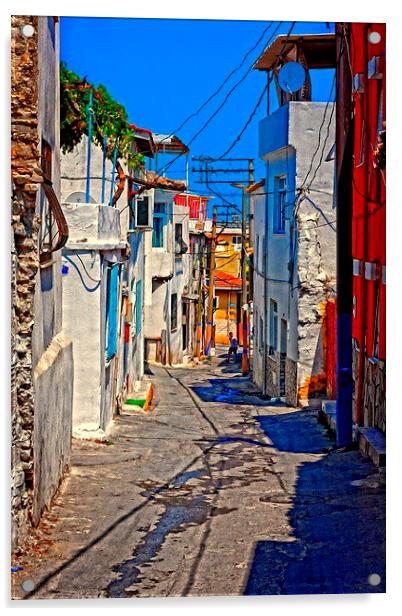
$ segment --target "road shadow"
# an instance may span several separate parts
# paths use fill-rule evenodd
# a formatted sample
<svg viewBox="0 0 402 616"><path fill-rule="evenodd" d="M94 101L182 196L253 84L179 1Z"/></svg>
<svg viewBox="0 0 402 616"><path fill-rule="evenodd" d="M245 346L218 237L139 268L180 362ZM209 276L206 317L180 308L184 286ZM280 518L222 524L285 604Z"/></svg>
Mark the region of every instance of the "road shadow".
<svg viewBox="0 0 402 616"><path fill-rule="evenodd" d="M312 462L303 462L299 467L294 494L288 494L284 501L293 502L287 519L294 532L289 541L264 540L256 543L253 557L243 591L244 595L372 593L385 592L385 488L376 468L355 450L335 450ZM279 451L297 454L322 452L330 441L307 410L287 414L257 418L264 432ZM379 580L372 575L380 576L379 584L372 585ZM265 502L269 503L271 498L267 495Z"/></svg>

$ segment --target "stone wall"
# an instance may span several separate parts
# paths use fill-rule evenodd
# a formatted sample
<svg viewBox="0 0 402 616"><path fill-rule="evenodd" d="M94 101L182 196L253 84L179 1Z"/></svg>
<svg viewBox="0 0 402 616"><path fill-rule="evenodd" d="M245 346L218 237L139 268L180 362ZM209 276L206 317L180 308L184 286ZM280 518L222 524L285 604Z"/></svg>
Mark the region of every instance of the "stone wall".
<svg viewBox="0 0 402 616"><path fill-rule="evenodd" d="M14 246L12 280L12 397L11 420L12 434L12 546L16 545L26 532L32 505L34 398L32 367L32 333L34 320L33 307L38 260L37 246L39 219L35 212L40 176L35 172L39 162L38 111L38 54L38 17L13 16L11 22L11 161L13 185L12 190L12 225ZM26 39L20 30L27 24L32 25L35 34Z"/></svg>
<svg viewBox="0 0 402 616"><path fill-rule="evenodd" d="M59 164L58 21L50 17L14 16L11 22L11 114L12 219L13 239L12 270L12 470L12 547L20 543L32 523L36 524L55 492L68 464L71 438L72 345L62 333L61 278L61 252L53 253L45 267L39 267L39 253L49 207L41 186L42 181L41 168L46 160L56 196L59 192ZM28 37L23 34L23 26L32 26ZM42 161L41 152L47 154Z"/></svg>
<svg viewBox="0 0 402 616"><path fill-rule="evenodd" d="M385 432L386 430L386 363L381 360L368 359L365 355L364 362L364 378L362 402L363 408L360 422L362 426L375 427ZM352 357L353 367L353 381L354 385L352 402L353 406L353 418L356 422L356 395L358 379L359 351L354 345Z"/></svg>

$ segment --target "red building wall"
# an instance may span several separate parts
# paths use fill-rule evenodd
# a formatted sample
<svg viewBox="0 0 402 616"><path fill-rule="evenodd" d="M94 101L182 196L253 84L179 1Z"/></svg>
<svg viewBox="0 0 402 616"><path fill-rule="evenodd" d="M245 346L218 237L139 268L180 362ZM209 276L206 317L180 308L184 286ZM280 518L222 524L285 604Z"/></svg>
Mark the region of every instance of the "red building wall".
<svg viewBox="0 0 402 616"><path fill-rule="evenodd" d="M189 211L189 217L193 219L201 220L205 221L207 214L207 206L208 198L196 195L177 194L174 199L175 204L188 207Z"/></svg>
<svg viewBox="0 0 402 616"><path fill-rule="evenodd" d="M385 89L385 51L386 33L385 24L352 23L350 41L350 63L354 81L353 94L355 115L354 128L353 195L352 228L352 254L354 261L352 334L355 345L355 411L357 423L382 427L385 421L385 410L378 409L378 400L370 400L370 381L376 371L369 366L385 366L385 283L384 270L386 262L385 229L385 158L383 168L379 165L378 146L386 118ZM367 409L368 403L373 408ZM376 418L379 411L381 416ZM373 71L375 61L377 65Z"/></svg>

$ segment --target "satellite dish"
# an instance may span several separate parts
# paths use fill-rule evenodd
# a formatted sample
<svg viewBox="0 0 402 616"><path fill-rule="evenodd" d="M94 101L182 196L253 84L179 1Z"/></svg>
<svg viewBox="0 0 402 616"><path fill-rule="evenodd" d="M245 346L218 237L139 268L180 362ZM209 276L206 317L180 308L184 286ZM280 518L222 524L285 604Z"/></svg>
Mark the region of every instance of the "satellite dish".
<svg viewBox="0 0 402 616"><path fill-rule="evenodd" d="M86 203L86 193L78 191L72 193L66 198L65 202L68 203ZM89 203L96 203L96 202L90 195L90 198Z"/></svg>
<svg viewBox="0 0 402 616"><path fill-rule="evenodd" d="M302 86L305 80L306 76L306 72L304 68L300 63L292 61L287 63L283 65L279 72L278 77L279 84L281 88L284 92L292 94L298 91Z"/></svg>

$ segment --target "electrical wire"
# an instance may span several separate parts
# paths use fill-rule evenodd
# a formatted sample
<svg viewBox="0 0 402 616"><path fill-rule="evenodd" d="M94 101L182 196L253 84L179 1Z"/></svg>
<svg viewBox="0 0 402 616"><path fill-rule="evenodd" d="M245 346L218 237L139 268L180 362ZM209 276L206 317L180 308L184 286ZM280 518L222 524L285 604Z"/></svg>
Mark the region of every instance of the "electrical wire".
<svg viewBox="0 0 402 616"><path fill-rule="evenodd" d="M267 83L264 87L257 102L245 124L237 136L230 145L225 151L217 160L220 160L226 156L237 144L241 139L255 115L273 79L274 72L273 72L281 60L283 51L288 41L290 35L296 23L297 22L292 22L291 26L286 36L286 38L283 42L280 50L277 55L276 60L272 68L272 73Z"/></svg>
<svg viewBox="0 0 402 616"><path fill-rule="evenodd" d="M255 60L250 66L240 79L235 83L225 96L222 102L217 108L209 117L200 128L187 143L187 146L191 145L197 138L208 126L225 105L233 93L244 81L249 74L253 68L256 60ZM161 168L158 172L159 174L166 171L171 165L183 155L183 152L180 152L177 156L168 163ZM273 38L281 26L282 22L278 22L277 26L274 32L264 46L266 47L270 44Z"/></svg>
<svg viewBox="0 0 402 616"><path fill-rule="evenodd" d="M310 162L309 168L303 181L299 189L303 189L312 170L314 160L319 150L321 142L321 134L323 127L325 123L327 113L332 96L336 81L336 74L334 74L330 92L325 108L321 124L319 128L318 143ZM325 145L324 143L322 150L322 158ZM332 113L335 107L334 104L332 111Z"/></svg>
<svg viewBox="0 0 402 616"><path fill-rule="evenodd" d="M170 134L163 139L160 143L162 143L166 140L172 137L180 131L189 121L191 119L195 117L219 94L226 84L235 73L242 67L244 63L252 52L256 49L267 32L272 28L273 22L271 21L267 27L263 31L255 44L246 53L243 57L239 65L236 66L226 77L223 81L213 93L200 105L196 111L192 113Z"/></svg>

